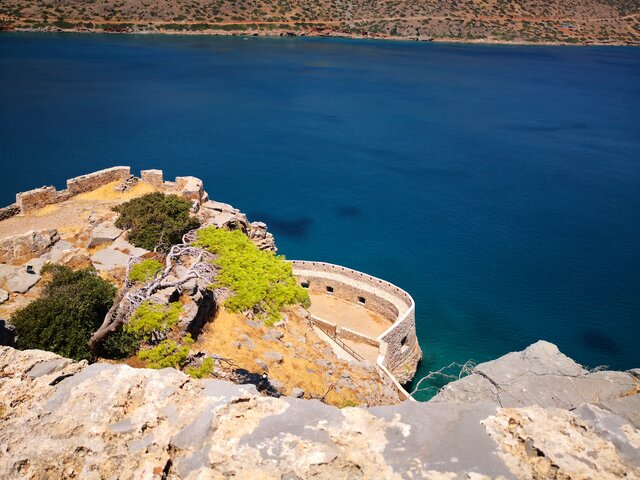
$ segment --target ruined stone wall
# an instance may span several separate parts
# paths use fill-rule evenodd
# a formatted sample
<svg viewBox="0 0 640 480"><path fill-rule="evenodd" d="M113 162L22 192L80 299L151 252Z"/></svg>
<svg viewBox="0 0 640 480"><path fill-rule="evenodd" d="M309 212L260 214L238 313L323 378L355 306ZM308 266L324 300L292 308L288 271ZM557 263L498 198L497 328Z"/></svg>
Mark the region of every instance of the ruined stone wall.
<svg viewBox="0 0 640 480"><path fill-rule="evenodd" d="M69 196L66 190L59 192L52 186L46 186L24 192L18 193L16 196L16 204L19 208L21 213L26 213L33 210L41 208L47 205L58 203L68 198Z"/></svg>
<svg viewBox="0 0 640 480"><path fill-rule="evenodd" d="M343 267L322 262L315 262L292 260L293 273L301 284L305 284L310 291L330 294L347 301L358 304L364 299L366 307L390 320L393 324L376 339L379 343L380 354L377 362L382 371L391 375L402 391L407 394L400 384L408 383L414 376L418 363L423 356L417 339L415 327L415 303L409 294L395 285L367 274ZM343 331L336 334L349 335L343 329L338 329ZM331 287L334 291L328 292L327 287Z"/></svg>
<svg viewBox="0 0 640 480"><path fill-rule="evenodd" d="M67 180L67 189L71 195L75 195L94 190L102 186L112 182L126 179L131 175L129 166L119 166L105 169L88 174L80 176Z"/></svg>
<svg viewBox="0 0 640 480"><path fill-rule="evenodd" d="M20 213L20 207L15 203L12 204L6 207L0 208L0 221L10 218Z"/></svg>

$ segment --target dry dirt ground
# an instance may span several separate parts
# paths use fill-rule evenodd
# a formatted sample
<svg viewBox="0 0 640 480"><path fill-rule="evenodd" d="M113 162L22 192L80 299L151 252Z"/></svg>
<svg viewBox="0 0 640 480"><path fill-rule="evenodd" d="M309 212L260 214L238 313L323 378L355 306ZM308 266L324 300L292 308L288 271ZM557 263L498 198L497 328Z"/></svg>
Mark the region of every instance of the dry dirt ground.
<svg viewBox="0 0 640 480"><path fill-rule="evenodd" d="M26 233L26 231L53 228L57 229L62 239L75 243L76 237L86 225L90 216L101 218L112 215L111 208L115 205L157 190L153 186L143 183L138 183L126 192L117 192L114 187L120 182L114 182L103 186L93 191L78 195L64 202L47 206L24 215L19 215L0 222L0 238Z"/></svg>
<svg viewBox="0 0 640 480"><path fill-rule="evenodd" d="M267 372L268 377L284 384L283 392L290 395L293 388L301 388L305 393L306 398L323 398L328 403L338 406L369 405L394 403L398 399L389 398L375 368L352 362L348 363L336 357L328 344L322 341L313 331L307 320L301 314L296 306L285 310L286 323L278 329L283 335L281 339L274 338L268 334L269 328L259 322L248 321L243 315L227 312L222 308L213 320L206 325L203 332L191 348L192 352L202 351L213 354L219 355L232 361L234 368L242 368L255 373ZM282 355L282 361L269 361L267 352L276 352ZM269 366L266 370L258 364L256 360L264 361Z"/></svg>
<svg viewBox="0 0 640 480"><path fill-rule="evenodd" d="M153 0L97 0L90 2L79 0L4 0L0 5L0 29L76 31L141 32L228 34L342 36L431 40L528 43L603 44L640 44L640 3L634 0L483 0L444 1L438 0L346 0L251 0L238 2L231 0Z"/></svg>

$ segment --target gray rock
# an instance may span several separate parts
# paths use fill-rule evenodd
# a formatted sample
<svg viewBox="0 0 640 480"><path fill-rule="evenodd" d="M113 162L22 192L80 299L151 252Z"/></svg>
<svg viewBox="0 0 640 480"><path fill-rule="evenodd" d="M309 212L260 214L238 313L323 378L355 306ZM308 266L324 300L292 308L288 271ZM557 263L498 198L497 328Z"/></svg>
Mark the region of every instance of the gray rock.
<svg viewBox="0 0 640 480"><path fill-rule="evenodd" d="M123 234L123 230L116 228L113 223L104 223L99 225L92 230L89 237L87 248L93 247L107 243L111 243Z"/></svg>
<svg viewBox="0 0 640 480"><path fill-rule="evenodd" d="M266 362L271 363L282 363L284 359L283 355L281 353L274 351L268 351L263 354L263 358Z"/></svg>
<svg viewBox="0 0 640 480"><path fill-rule="evenodd" d="M39 275L41 274L41 270L44 265L50 261L45 258L39 257L40 258L35 258L28 261L24 263L22 267L25 271L30 268L34 272Z"/></svg>
<svg viewBox="0 0 640 480"><path fill-rule="evenodd" d="M118 250L130 256L135 257L139 257L150 252L143 248L133 246L133 245L126 240L124 235L121 235L115 240L111 246L111 248Z"/></svg>
<svg viewBox="0 0 640 480"><path fill-rule="evenodd" d="M261 370L266 371L268 371L269 367L268 367L267 363L260 359L256 359L255 362Z"/></svg>
<svg viewBox="0 0 640 480"><path fill-rule="evenodd" d="M291 391L291 396L297 398L303 398L305 393L303 389L296 387L294 387Z"/></svg>
<svg viewBox="0 0 640 480"><path fill-rule="evenodd" d="M273 328L268 330L268 334L272 336L273 338L277 339L281 339L284 337L284 333L277 329Z"/></svg>
<svg viewBox="0 0 640 480"><path fill-rule="evenodd" d="M8 292L3 289L0 289L0 304L4 303L5 302L9 299L9 295Z"/></svg>
<svg viewBox="0 0 640 480"><path fill-rule="evenodd" d="M54 244L61 239L56 229L44 229L42 230L32 230L23 234L7 237L0 239L0 262L5 263L14 263L29 258L40 256L50 250Z"/></svg>
<svg viewBox="0 0 640 480"><path fill-rule="evenodd" d="M97 252L91 257L91 261L98 270L112 270L119 267L125 269L131 256L112 248L107 248Z"/></svg>
<svg viewBox="0 0 640 480"><path fill-rule="evenodd" d="M57 359L38 363L31 368L27 373L28 376L32 378L38 378L42 376L57 372L65 368L70 362L70 360L62 358Z"/></svg>
<svg viewBox="0 0 640 480"><path fill-rule="evenodd" d="M17 273L21 268L10 265L4 264L0 264L0 283L4 282Z"/></svg>
<svg viewBox="0 0 640 480"><path fill-rule="evenodd" d="M9 278L7 282L7 286L10 291L23 294L30 290L41 278L38 274L30 274L23 270L19 270L19 271Z"/></svg>
<svg viewBox="0 0 640 480"><path fill-rule="evenodd" d="M472 374L456 382L448 384L439 394L434 397L434 401L455 401L461 403L492 402L501 407L508 407L538 405L545 407L559 407L572 409L584 403L596 403L602 399L619 396L632 388L633 383L630 375L622 372L598 372L590 373L571 359L560 353L556 346L544 341L539 341L521 352L510 353L496 360L477 365Z"/></svg>

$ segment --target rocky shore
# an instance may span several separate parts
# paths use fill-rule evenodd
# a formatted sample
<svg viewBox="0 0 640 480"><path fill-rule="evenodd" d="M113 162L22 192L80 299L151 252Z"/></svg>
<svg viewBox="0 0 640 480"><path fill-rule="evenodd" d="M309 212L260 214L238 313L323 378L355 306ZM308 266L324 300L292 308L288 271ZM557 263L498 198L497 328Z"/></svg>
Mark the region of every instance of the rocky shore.
<svg viewBox="0 0 640 480"><path fill-rule="evenodd" d="M174 369L155 370L135 369L122 365L76 363L45 351L20 351L0 346L0 478L143 478L194 479L199 478L330 479L379 478L478 479L484 478L525 479L627 479L640 478L640 369L624 372L588 372L549 343L541 341L523 350L477 366L471 375L448 385L440 394L427 403L406 402L388 407L339 409L314 401L260 396L253 387L216 380L195 380Z"/></svg>

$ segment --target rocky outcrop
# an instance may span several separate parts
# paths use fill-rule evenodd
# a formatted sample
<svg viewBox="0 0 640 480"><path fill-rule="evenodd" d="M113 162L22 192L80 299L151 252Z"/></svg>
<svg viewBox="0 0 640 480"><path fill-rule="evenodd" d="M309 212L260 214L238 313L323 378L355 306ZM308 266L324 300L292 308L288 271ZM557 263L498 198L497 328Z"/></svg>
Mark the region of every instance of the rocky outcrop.
<svg viewBox="0 0 640 480"><path fill-rule="evenodd" d="M21 262L28 259L42 255L48 252L55 243L61 239L56 229L45 229L43 230L32 230L23 234L7 237L0 239L0 263L14 263Z"/></svg>
<svg viewBox="0 0 640 480"><path fill-rule="evenodd" d="M638 379L633 373L610 372L588 373L544 341L528 349L479 366L479 371L453 385L435 399L427 403L409 402L390 407L337 409L316 401L260 396L253 386L237 385L217 380L194 380L175 370L134 369L121 365L75 363L44 351L20 351L0 346L0 478L153 478L184 479L208 478L321 479L389 479L412 478L443 479L517 478L522 479L636 479L640 474L640 425L637 418L611 406L628 398L630 413L637 413ZM572 409L545 405L558 390L564 392L563 401L577 407ZM487 380L496 390L512 392L499 401L479 378ZM503 386L498 372L514 367L513 375ZM525 393L512 386L527 381Z"/></svg>

